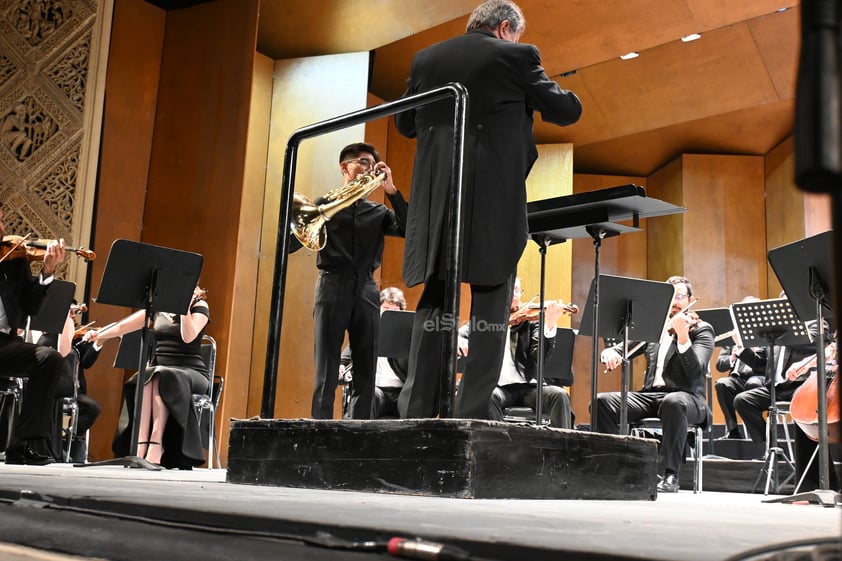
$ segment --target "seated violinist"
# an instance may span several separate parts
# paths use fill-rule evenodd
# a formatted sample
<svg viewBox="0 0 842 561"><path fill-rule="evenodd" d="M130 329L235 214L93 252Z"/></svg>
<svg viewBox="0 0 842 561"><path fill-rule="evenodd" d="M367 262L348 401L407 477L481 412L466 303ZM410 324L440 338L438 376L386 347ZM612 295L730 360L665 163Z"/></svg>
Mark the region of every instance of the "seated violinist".
<svg viewBox="0 0 842 561"><path fill-rule="evenodd" d="M6 449L5 460L6 464L44 465L53 462L48 443L51 432L51 410L52 400L62 365L62 358L55 349L24 342L17 334L17 329L24 326L27 315L36 315L52 281L54 272L65 256L65 240L53 240L48 243L43 255L43 266L38 277L33 277L28 260L11 256L13 248L5 244L4 212L0 211L0 234L4 239L0 265L0 376L27 378L19 415Z"/></svg>
<svg viewBox="0 0 842 561"><path fill-rule="evenodd" d="M526 313L526 306L522 306L520 300L522 292L520 279L516 277L512 299L508 340L509 344L505 351L497 386L493 391L489 406L489 419L502 421L504 408L516 406L526 406L535 410L537 402L537 374L540 327L537 319ZM569 395L563 387L545 384L542 388L542 410L549 412L550 426L560 428L572 428L572 412ZM554 302L547 305L545 312L544 341L544 361L554 350L557 321L565 311L564 305ZM468 355L470 324L466 324L459 331L459 352L463 357Z"/></svg>
<svg viewBox="0 0 842 561"><path fill-rule="evenodd" d="M659 492L674 493L679 491L679 469L684 457L688 426L708 424L710 413L706 403L705 380L714 347L714 332L711 325L700 320L685 309L694 301L691 282L684 277L674 276L666 280L675 287L668 326L659 342L646 344L629 357L645 352L647 364L643 387L640 391L628 392L627 410L629 423L648 417L660 417L663 428L663 436L659 452L664 475L657 488ZM598 393L596 407L598 432L617 434L622 401L620 392ZM609 371L622 364L622 345L604 349L600 358Z"/></svg>
<svg viewBox="0 0 842 561"><path fill-rule="evenodd" d="M74 300L70 307L63 331L57 336L46 334L39 339L38 344L54 346L65 359L61 375L56 391L57 407L57 424L60 430L62 418L60 402L62 398L74 396L74 382L76 402L78 407L76 432L71 438L70 459L75 463L83 463L87 461L85 436L101 412L101 407L98 402L88 395L84 370L91 367L99 356L101 348L93 342L96 336L96 330L77 330L75 321L88 308L83 304L79 304ZM60 438L61 442L54 444L54 449L57 453L66 442L64 438ZM54 435L57 439L62 434L59 429ZM78 363L78 372L75 371Z"/></svg>

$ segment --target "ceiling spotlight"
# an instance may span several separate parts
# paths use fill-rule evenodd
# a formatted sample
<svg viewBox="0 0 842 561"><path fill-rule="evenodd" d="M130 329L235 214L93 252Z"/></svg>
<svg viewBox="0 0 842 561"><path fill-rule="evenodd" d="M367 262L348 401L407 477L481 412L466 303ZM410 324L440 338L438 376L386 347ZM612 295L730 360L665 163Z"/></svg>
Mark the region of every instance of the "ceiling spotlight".
<svg viewBox="0 0 842 561"><path fill-rule="evenodd" d="M686 43L687 42L693 41L698 39L702 36L698 33L694 33L681 37L681 41Z"/></svg>
<svg viewBox="0 0 842 561"><path fill-rule="evenodd" d="M640 55L639 54L638 52L630 52L628 53L620 56L621 61L622 60L628 60L636 58Z"/></svg>

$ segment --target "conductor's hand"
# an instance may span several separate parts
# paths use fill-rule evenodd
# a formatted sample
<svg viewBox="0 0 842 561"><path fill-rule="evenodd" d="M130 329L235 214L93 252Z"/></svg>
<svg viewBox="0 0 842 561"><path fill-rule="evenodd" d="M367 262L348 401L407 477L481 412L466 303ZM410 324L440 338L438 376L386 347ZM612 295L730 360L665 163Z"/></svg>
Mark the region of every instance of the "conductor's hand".
<svg viewBox="0 0 842 561"><path fill-rule="evenodd" d="M601 357L601 361L605 366L605 372L610 371L616 368L621 365L622 361L622 356L615 350L610 348L602 351Z"/></svg>

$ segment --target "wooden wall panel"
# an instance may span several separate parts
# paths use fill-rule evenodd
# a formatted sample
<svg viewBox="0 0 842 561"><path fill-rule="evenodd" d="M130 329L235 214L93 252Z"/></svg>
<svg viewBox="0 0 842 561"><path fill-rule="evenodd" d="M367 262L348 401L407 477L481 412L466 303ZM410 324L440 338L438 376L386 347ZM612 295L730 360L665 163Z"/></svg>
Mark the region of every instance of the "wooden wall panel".
<svg viewBox="0 0 842 561"><path fill-rule="evenodd" d="M149 161L153 136L166 13L144 0L120 0L115 3L112 26L103 121L95 227L93 231L92 245L100 257L91 264L90 292L93 297L98 293L110 245L117 238L140 240L142 230ZM122 401L123 372L112 369L117 344L108 344L104 348L97 363L87 372L88 392L102 407L102 413L91 429L90 455L93 460L112 458L111 445ZM89 305L89 318L101 327L128 314L128 309L96 304L91 298Z"/></svg>
<svg viewBox="0 0 842 561"><path fill-rule="evenodd" d="M366 78L368 74L368 52L275 61L273 93L265 194L263 202L262 227L257 299L252 358L251 381L261 387L260 392L251 392L254 397L261 397L266 359L268 317L271 301L284 157L289 136L298 128L366 107ZM308 417L310 413L313 382L313 332L312 313L315 281L317 277L316 257L313 252L303 249L289 256L284 304L275 413L279 417ZM313 198L341 185L342 181L338 160L341 147L364 138L364 129L362 125L303 141L299 146L295 190ZM249 409L260 408L260 404L251 402Z"/></svg>
<svg viewBox="0 0 842 561"><path fill-rule="evenodd" d="M693 155L682 156L683 205L688 209L684 216L684 274L692 280L698 297L697 309L727 306L749 295L765 298L765 206L764 162L761 156Z"/></svg>
<svg viewBox="0 0 842 561"><path fill-rule="evenodd" d="M254 329L257 295L257 274L260 255L260 231L262 222L263 200L266 181L266 167L273 81L272 77L274 61L257 53L254 58L254 72L252 86L242 203L240 211L238 249L233 263L234 285L229 333L229 349L247 349L251 347L253 339L259 335ZM223 371L234 374L223 393L220 412L217 416L220 426L218 432L223 463L226 461L229 418L246 418L259 415L263 384L262 377L250 375L252 354L247 352L228 352Z"/></svg>

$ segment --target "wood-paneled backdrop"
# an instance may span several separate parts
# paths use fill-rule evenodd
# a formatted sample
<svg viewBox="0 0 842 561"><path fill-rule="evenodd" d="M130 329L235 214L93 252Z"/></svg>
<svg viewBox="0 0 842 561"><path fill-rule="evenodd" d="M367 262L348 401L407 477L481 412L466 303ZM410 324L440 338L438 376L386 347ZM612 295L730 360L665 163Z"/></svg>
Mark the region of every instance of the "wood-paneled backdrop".
<svg viewBox="0 0 842 561"><path fill-rule="evenodd" d="M270 61L255 52L258 0L220 0L166 12L143 0L115 0L112 25L92 240L102 256L91 269L88 281L96 295L109 245L119 237L202 253L205 259L201 282L209 291L212 319L209 330L219 343L218 371L227 378L219 424L224 454L229 418L259 415L262 390L268 277L266 265L274 259L271 216L276 213L277 177L270 174L283 156L271 140L273 127L294 128L299 123L290 117L274 123L278 88L296 88L296 82L279 83L273 71L299 63ZM703 307L723 307L747 295L775 296L780 288L765 261L766 250L830 228L827 198L802 194L793 185L792 143L788 140L764 156L751 155L685 154L675 157L646 178L573 174L570 186L534 193L530 178L530 197L539 198L569 192L575 193L633 182L647 187L649 195L688 208L685 214L642 221L643 231L604 240L601 252L601 272L663 281L670 274L683 274L693 279ZM291 268L284 313L295 332L283 344L276 411L278 417L307 416L313 377L307 366L312 363L311 335L313 256L294 256L302 265ZM550 295L583 305L594 270L594 246L589 239L553 247ZM116 345L109 345L88 377L91 394L105 409L93 429L92 457L109 458L124 374L110 368ZM415 144L397 134L390 120L367 125L364 137L376 144L394 172L397 185L408 194ZM587 423L591 380L590 341L582 336L575 349L573 401L578 423ZM347 111L348 102L374 104L380 101L366 96L365 86L350 79L318 99L319 114L334 115ZM401 240L387 241L380 284L401 286ZM326 178L324 188L333 187L337 145L308 156L303 165ZM124 315L129 311L92 303L90 317L102 325ZM315 57L299 62L318 72L334 68L336 58ZM534 261L520 269L528 293L538 291ZM566 169L565 158L553 153L558 147L542 147L543 162ZM618 389L616 372L600 376L599 390ZM406 291L411 307L417 298L418 288ZM0 71L10 67L4 51ZM8 102L1 113L9 116L12 105ZM463 314L469 301L463 297Z"/></svg>

